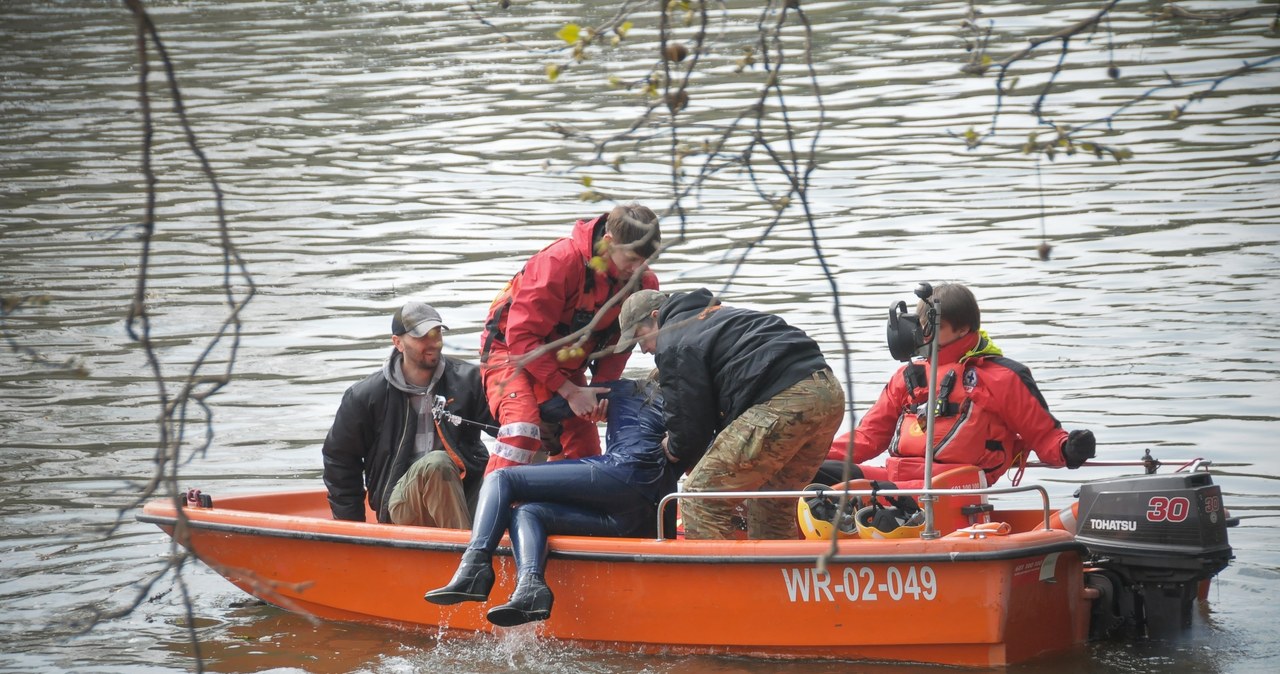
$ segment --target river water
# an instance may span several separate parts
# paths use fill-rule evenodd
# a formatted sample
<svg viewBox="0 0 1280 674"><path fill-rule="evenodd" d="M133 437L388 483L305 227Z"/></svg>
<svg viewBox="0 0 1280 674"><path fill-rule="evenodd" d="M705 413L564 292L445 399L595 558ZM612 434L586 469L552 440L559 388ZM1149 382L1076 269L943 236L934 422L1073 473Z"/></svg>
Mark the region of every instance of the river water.
<svg viewBox="0 0 1280 674"><path fill-rule="evenodd" d="M885 311L922 281L966 281L984 304L984 326L1008 354L1030 365L1063 425L1095 430L1101 459L1210 458L1238 527L1230 532L1236 555L1182 641L1101 645L1014 672L1251 672L1280 668L1273 627L1279 620L1280 342L1275 284L1280 283L1280 75L1275 64L1229 82L1173 120L1168 113L1195 88L1165 88L1117 119L1103 142L1135 152L1124 164L1077 155L1039 164L1019 149L1032 125L1026 113L1056 53L1028 64L992 138L971 152L961 139L969 127L985 133L994 112L991 80L962 77L964 2L807 2L825 127L816 142L809 206L839 293L836 301L795 205L765 237L772 215L743 171L721 170L683 203L688 218L663 221L669 240L684 236L654 264L667 289L715 288L730 303L773 311L813 334L852 385L856 412L865 410L895 366L882 343ZM258 291L246 308L232 383L210 399L214 436L208 451L181 466L181 484L214 494L319 485L321 442L343 389L377 367L388 347L387 315L408 297L426 298L446 316L448 352L472 357L488 302L528 255L616 200L638 199L661 211L673 202L664 140L611 147L603 159L625 154L620 173L601 165L575 169L591 152L549 130L550 123L601 133L626 128L642 96L600 84L610 73L627 82L646 72L654 17L642 13L631 37L548 82L545 65L569 61L553 34L568 21L600 22L609 14L592 3L515 1L506 13L489 1L476 7L508 42L459 2L192 1L147 3L174 62L193 129L225 192L228 227ZM0 34L0 290L6 298L0 380L0 671L171 672L194 670L181 589L168 580L142 588L164 565L168 539L125 509L152 472L158 439L156 383L123 322L136 284L144 201L136 55L129 12L120 2L5 0ZM306 619L257 603L200 565L183 572L209 672L908 672L914 667L646 655L581 650L516 629L502 638L450 639ZM1044 109L1072 126L1098 118L1152 87L1210 77L1280 53L1266 13L1230 24L1156 21L1160 3L1127 2L1106 31L1079 41ZM227 313L212 191L184 143L167 94L155 85L157 228L147 300L168 392L201 353ZM714 10L712 70L695 84L687 114L703 124L723 123L751 105L760 65L737 74L733 63L754 40L757 9L734 2ZM999 59L1033 35L1081 18L1097 3L991 4L984 18L1015 34L991 52ZM820 107L798 68L788 71L787 110L807 151ZM1057 496L1116 469L1033 474ZM79 632L88 608L119 609L139 598L135 611ZM210 355L214 375L229 357L225 339ZM189 440L200 443L203 418L193 407ZM605 202L581 201L586 175ZM831 312L837 300L849 342L843 344ZM766 192L778 186L777 174L761 168ZM1053 246L1048 262L1036 256L1042 239ZM1119 80L1106 81L1109 58L1120 68ZM1193 4L1214 10L1252 3Z"/></svg>

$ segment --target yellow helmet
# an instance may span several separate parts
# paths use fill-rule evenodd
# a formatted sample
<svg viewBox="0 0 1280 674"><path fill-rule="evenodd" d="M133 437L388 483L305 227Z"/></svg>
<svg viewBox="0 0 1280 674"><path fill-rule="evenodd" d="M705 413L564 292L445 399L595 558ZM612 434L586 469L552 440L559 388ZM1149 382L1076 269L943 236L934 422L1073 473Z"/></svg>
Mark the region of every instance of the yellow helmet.
<svg viewBox="0 0 1280 674"><path fill-rule="evenodd" d="M854 517L855 524L859 537L865 539L894 539L919 537L925 526L923 511L908 497L894 499L895 506L882 506L877 503L860 509Z"/></svg>
<svg viewBox="0 0 1280 674"><path fill-rule="evenodd" d="M836 496L839 492L829 486L820 484L811 484L804 490L820 492L811 497L798 499L797 518L800 529L806 539L830 539L833 531L832 519L836 519L838 524L836 528L838 537L843 538L853 538L858 535L853 521L853 512L856 500L847 503L839 517L835 518L837 507Z"/></svg>

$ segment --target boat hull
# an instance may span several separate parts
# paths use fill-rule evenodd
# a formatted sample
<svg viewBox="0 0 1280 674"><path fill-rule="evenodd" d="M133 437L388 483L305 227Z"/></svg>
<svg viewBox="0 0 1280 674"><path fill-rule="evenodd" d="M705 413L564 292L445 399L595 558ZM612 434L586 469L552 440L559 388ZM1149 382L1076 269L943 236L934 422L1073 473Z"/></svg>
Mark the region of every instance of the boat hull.
<svg viewBox="0 0 1280 674"><path fill-rule="evenodd" d="M1082 548L1068 532L1040 530L974 539L962 534L934 540L843 540L822 571L816 565L831 543L819 541L694 541L553 537L546 579L556 595L553 616L539 627L544 636L626 650L921 662L968 666L1007 665L1080 647L1088 636L1089 604L1083 585ZM489 604L471 603L441 607L423 601L423 592L449 582L469 532L330 520L323 490L299 493L219 498L212 508L183 508L184 522L172 502L151 502L139 517L173 535L212 568L245 591L285 609L331 619L417 628L493 631L484 611L505 599L515 585L515 563L504 548L495 560L497 580Z"/></svg>

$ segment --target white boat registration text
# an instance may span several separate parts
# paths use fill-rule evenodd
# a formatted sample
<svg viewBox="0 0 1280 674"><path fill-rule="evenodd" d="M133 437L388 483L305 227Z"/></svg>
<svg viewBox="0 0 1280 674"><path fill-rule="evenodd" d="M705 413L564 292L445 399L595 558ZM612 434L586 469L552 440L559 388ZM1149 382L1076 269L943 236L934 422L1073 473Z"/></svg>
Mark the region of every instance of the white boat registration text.
<svg viewBox="0 0 1280 674"><path fill-rule="evenodd" d="M852 566L820 572L814 567L794 567L781 569L788 597L791 602L827 602L844 601L859 602L882 601L932 601L938 594L937 577L933 569L926 565L889 566L882 567Z"/></svg>

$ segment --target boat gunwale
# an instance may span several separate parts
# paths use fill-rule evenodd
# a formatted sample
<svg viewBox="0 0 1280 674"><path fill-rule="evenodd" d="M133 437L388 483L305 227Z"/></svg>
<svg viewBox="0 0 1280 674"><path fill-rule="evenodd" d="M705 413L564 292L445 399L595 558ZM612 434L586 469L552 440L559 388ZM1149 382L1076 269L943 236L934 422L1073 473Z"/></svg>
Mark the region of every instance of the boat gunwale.
<svg viewBox="0 0 1280 674"><path fill-rule="evenodd" d="M322 543L336 543L397 549L460 553L468 547L466 542L449 542L310 531L295 528L210 521L206 519L187 517L187 527L222 533L290 539ZM828 563L977 563L1009 560L1065 552L1087 553L1086 546L1073 539L1045 543L1006 545L993 549L962 551L895 553L876 552L861 554L838 553L828 557ZM824 556L825 546L805 554L790 552L779 554L739 553L727 554L647 553L568 550L552 545L548 555L555 559L607 562L703 564L811 564L819 557ZM158 515L144 512L135 516L138 521L163 527L175 527L180 519L175 515ZM632 539L608 539L606 540L665 546L677 546L685 543L676 539ZM806 545L814 542L797 540L770 542ZM1006 535L984 539L993 543L1008 541ZM502 546L496 551L499 555L510 556L510 547ZM578 539L590 537L566 537Z"/></svg>

